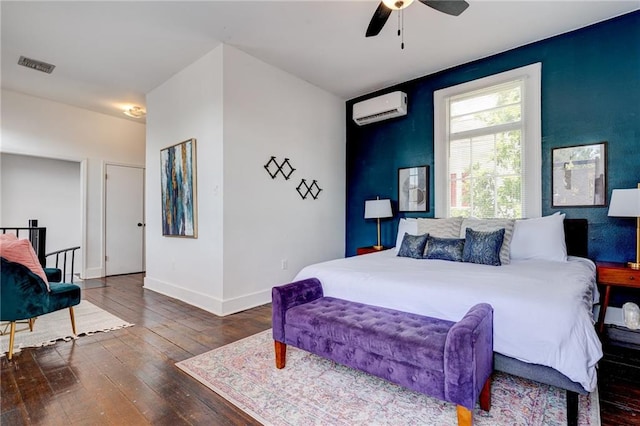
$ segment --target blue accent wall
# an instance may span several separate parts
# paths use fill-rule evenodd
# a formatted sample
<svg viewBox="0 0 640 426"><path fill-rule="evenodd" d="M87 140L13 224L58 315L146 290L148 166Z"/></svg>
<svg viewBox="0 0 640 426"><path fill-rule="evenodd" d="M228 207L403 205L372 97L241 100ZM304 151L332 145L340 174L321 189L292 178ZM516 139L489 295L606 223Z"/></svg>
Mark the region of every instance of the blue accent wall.
<svg viewBox="0 0 640 426"><path fill-rule="evenodd" d="M542 204L543 216L562 210L570 218L587 218L589 223L589 257L595 260L626 261L635 258L635 219L607 217L608 207L589 207L556 209L551 207L551 152L552 148L608 141L608 168L607 201L613 188L633 188L640 182L640 10L610 20L397 85L347 102L346 227L346 256L354 255L357 247L376 244L376 221L364 219L364 201L378 196L391 199L394 206L395 218L381 220L382 245L395 246L398 217L433 217L434 208L433 193L433 92L437 90L537 62L542 62ZM430 212L419 214L397 214L398 186L398 168L430 165ZM405 91L408 96L408 114L403 117L358 127L351 118L352 104L358 101L395 90Z"/></svg>

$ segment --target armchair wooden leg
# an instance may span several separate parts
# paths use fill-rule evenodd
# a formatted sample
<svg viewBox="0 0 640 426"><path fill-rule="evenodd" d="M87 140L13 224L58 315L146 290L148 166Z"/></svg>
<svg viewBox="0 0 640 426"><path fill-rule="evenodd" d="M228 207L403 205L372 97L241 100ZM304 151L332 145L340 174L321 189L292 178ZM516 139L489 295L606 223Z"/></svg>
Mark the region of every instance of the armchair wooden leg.
<svg viewBox="0 0 640 426"><path fill-rule="evenodd" d="M75 320L73 307L69 307L70 316L72 328L72 330L75 337L76 333L77 335L76 330Z"/></svg>
<svg viewBox="0 0 640 426"><path fill-rule="evenodd" d="M16 323L17 322L13 321L10 324L10 337L8 355L8 360L12 360L14 342L15 332Z"/></svg>
<svg viewBox="0 0 640 426"><path fill-rule="evenodd" d="M31 332L33 332L34 325L36 318L31 318L28 320L29 326L30 333Z"/></svg>

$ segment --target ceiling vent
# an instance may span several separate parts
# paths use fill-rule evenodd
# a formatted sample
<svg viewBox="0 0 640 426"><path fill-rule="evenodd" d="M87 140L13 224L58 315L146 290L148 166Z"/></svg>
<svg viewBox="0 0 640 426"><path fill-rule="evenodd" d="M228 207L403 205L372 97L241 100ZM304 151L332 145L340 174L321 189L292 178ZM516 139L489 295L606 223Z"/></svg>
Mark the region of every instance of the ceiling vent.
<svg viewBox="0 0 640 426"><path fill-rule="evenodd" d="M18 64L35 70L51 74L55 67L55 65L50 64L22 56L20 56Z"/></svg>
<svg viewBox="0 0 640 426"><path fill-rule="evenodd" d="M362 125L370 123L384 120L395 117L403 116L407 114L407 97L406 93L399 91L390 93L359 102L353 105L353 119L358 125Z"/></svg>

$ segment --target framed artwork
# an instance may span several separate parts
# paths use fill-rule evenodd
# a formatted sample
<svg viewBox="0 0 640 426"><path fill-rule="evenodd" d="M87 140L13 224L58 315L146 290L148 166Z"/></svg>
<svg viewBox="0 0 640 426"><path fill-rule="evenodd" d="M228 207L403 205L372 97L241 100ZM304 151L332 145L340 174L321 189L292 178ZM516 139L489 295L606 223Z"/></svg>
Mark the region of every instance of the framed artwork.
<svg viewBox="0 0 640 426"><path fill-rule="evenodd" d="M606 206L607 164L606 157L607 153L607 142L601 142L593 144L580 145L558 148L554 148L552 152L552 207L579 207Z"/></svg>
<svg viewBox="0 0 640 426"><path fill-rule="evenodd" d="M398 212L429 212L429 166L417 166L419 167L400 168L398 171Z"/></svg>
<svg viewBox="0 0 640 426"><path fill-rule="evenodd" d="M163 236L197 238L196 156L196 139L190 139L161 150L161 190L162 212L162 228Z"/></svg>

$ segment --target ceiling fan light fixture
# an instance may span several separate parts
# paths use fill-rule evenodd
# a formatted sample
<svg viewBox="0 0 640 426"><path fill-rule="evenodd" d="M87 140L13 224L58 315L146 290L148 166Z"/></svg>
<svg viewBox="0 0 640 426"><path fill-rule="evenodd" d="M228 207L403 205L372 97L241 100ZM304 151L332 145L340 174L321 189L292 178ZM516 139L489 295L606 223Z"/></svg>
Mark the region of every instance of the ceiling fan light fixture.
<svg viewBox="0 0 640 426"><path fill-rule="evenodd" d="M382 1L386 7L392 10L400 10L405 8L409 6L414 0L382 0Z"/></svg>
<svg viewBox="0 0 640 426"><path fill-rule="evenodd" d="M141 118L145 116L146 115L146 111L140 107L138 106L133 106L125 109L123 112L126 115L133 118Z"/></svg>

